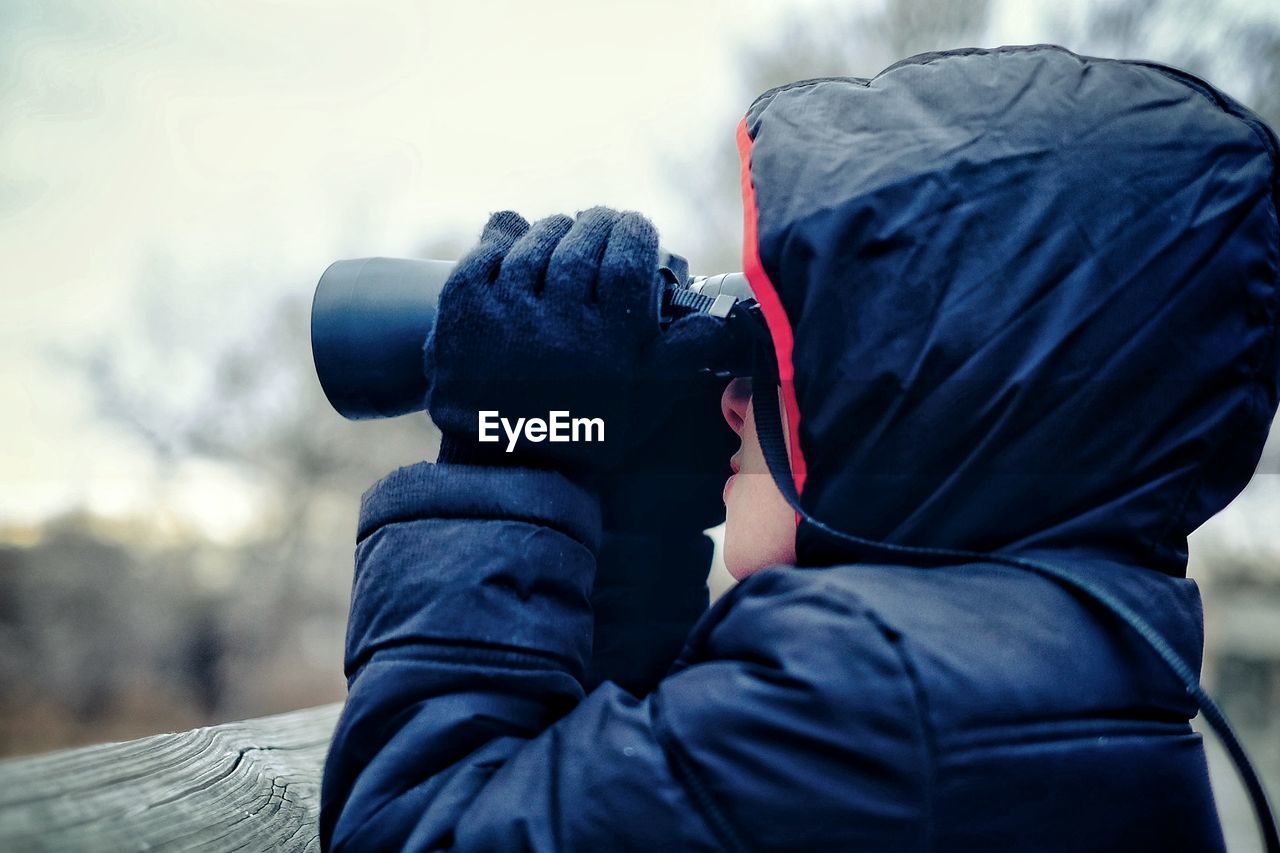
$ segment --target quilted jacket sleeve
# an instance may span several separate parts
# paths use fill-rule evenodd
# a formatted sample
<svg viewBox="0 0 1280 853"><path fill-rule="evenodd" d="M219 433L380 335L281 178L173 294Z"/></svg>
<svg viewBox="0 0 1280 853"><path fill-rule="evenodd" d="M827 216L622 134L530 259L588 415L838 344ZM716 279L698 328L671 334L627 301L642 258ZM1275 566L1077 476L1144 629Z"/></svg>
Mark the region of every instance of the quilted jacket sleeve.
<svg viewBox="0 0 1280 853"><path fill-rule="evenodd" d="M757 817L787 814L786 826L821 801L829 781L812 771L833 761L831 745L818 738L796 741L793 715L814 713L812 677L826 677L830 670L778 677L785 664L759 649L760 637L802 627L786 606L757 605L755 611L776 614L778 625L761 624L746 607L743 625L721 624L725 601L760 583L742 585L697 623L697 652L643 698L608 681L586 694L593 628L590 601L599 519L594 500L555 473L423 464L391 474L367 494L362 508L346 663L350 693L326 763L322 792L321 842L328 849L590 850L639 849L742 849ZM875 738L894 736L912 710L885 703L871 729ZM721 633L727 656L717 657L709 633ZM879 779L876 792L911 799ZM857 750L883 748L871 739ZM822 713L847 714L848 706Z"/></svg>

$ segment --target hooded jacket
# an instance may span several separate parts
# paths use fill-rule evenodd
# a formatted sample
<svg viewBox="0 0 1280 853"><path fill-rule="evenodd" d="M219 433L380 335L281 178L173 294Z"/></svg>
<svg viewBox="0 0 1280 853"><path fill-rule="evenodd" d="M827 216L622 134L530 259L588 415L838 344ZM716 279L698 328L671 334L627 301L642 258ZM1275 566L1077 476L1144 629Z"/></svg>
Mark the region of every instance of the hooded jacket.
<svg viewBox="0 0 1280 853"><path fill-rule="evenodd" d="M694 541L610 542L592 498L553 472L422 464L398 471L367 492L362 507L346 664L350 693L325 770L320 837L327 848L386 849L1216 850L1223 846L1191 698L1149 647L1112 614L1052 580L994 560L969 559L923 568L860 551L804 522L797 531L798 565L755 573L705 611L705 551ZM1162 66L1082 57L1040 45L919 55L873 78L803 81L761 95L739 127L746 215L744 267L765 312L778 357L796 488L806 514L840 531L894 545L1029 557L1070 571L1142 615L1194 669L1199 667L1203 627L1196 584L1185 577L1187 534L1229 501L1251 477L1277 404L1278 149L1274 134L1242 107L1195 78ZM592 657L595 572L609 560L627 562L665 592L629 616L631 652L609 651L666 677L617 680ZM680 649L646 641L646 625L691 627Z"/></svg>

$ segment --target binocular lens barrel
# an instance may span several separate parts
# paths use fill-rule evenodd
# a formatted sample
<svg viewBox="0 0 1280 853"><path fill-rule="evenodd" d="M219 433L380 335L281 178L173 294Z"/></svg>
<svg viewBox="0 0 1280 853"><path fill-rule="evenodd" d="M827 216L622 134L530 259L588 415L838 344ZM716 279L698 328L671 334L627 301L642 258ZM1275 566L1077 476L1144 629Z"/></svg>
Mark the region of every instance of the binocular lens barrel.
<svg viewBox="0 0 1280 853"><path fill-rule="evenodd" d="M434 323L440 293L455 264L451 261L398 259L378 257L335 261L322 274L313 301L311 324L313 358L319 380L328 400L338 412L348 419L388 418L423 409L427 386L423 362L423 346Z"/></svg>
<svg viewBox="0 0 1280 853"><path fill-rule="evenodd" d="M331 405L347 419L388 418L423 410L428 384L424 371L424 344L434 324L439 296L456 262L441 260L419 260L376 257L335 261L320 277L313 300L311 324L313 358L320 383ZM692 278L678 289L720 299L717 305L753 298L745 277L739 272Z"/></svg>

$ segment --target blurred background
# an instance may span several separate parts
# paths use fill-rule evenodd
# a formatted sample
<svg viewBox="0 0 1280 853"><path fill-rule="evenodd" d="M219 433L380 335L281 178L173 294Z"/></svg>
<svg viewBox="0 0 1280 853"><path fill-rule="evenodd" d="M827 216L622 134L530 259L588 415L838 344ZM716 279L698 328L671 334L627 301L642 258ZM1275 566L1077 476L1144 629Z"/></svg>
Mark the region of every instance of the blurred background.
<svg viewBox="0 0 1280 853"><path fill-rule="evenodd" d="M425 417L346 423L328 407L314 378L306 326L314 280L333 258L371 255L456 257L474 240L489 211L512 206L531 218L599 203L645 211L699 273L739 269L741 214L734 127L756 93L789 80L826 75L867 75L921 50L1050 41L1083 53L1162 60L1203 76L1280 126L1280 5L1268 0L1106 0L1025 2L922 0L627 2L217 2L0 0L0 431L0 757L268 714L342 699L341 653L359 494L392 467L435 456L435 435ZM1280 794L1280 453L1274 441L1248 491L1193 538L1191 573L1204 590L1207 642L1205 674L1267 778L1273 799ZM1214 782L1237 849L1253 847L1248 810L1220 753L1213 751Z"/></svg>

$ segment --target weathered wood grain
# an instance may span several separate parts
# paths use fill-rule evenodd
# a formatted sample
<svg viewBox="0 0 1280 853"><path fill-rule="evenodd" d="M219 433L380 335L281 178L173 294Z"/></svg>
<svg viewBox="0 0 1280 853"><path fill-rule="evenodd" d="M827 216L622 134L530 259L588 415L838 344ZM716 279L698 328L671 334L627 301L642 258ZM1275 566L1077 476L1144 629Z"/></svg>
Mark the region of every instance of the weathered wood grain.
<svg viewBox="0 0 1280 853"><path fill-rule="evenodd" d="M319 850L316 825L323 762L341 705L331 705L270 717L142 739L0 762L0 851L74 850L79 851L155 850L260 851Z"/></svg>

